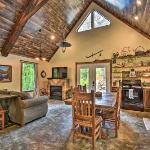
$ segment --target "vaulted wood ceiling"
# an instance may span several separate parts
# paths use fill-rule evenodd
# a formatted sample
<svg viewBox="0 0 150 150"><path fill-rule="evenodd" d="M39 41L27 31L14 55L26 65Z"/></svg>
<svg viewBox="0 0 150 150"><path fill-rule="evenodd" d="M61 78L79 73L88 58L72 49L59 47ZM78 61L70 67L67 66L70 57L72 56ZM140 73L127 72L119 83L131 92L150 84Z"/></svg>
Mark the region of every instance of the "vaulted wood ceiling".
<svg viewBox="0 0 150 150"><path fill-rule="evenodd" d="M54 55L58 48L56 45L57 42L61 41L63 37L63 33L66 35L70 32L75 24L88 6L93 1L124 22L135 29L146 37L150 39L150 0L141 0L142 5L138 6L136 3L137 0L32 0L35 2L28 4L29 0L0 0L0 49L7 57L7 50L11 49L10 53L23 56L35 58L35 57L39 57L40 53L40 45L42 50L42 56L47 58L48 60ZM24 15L23 10L27 12L31 11L34 15L30 18L30 15L27 22L24 21L24 24L20 30L20 34L17 29L17 31L14 35L18 34L18 38L16 40L9 38L12 34L12 29L13 31L16 24L20 25L20 22L18 23L18 19L21 13ZM33 10L36 6L36 2L45 1L46 4L40 9L33 12ZM138 14L140 20L135 20L134 16ZM55 40L51 40L51 35L53 35L57 38ZM40 34L39 29L42 29ZM29 7L27 10L27 4ZM12 45L9 43L15 43Z"/></svg>

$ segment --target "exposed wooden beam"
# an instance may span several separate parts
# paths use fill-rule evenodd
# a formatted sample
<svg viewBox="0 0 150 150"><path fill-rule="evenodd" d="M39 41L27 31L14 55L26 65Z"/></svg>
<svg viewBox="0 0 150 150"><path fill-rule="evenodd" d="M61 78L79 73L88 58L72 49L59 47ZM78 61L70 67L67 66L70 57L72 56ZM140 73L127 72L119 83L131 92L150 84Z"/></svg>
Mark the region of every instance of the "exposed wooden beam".
<svg viewBox="0 0 150 150"><path fill-rule="evenodd" d="M99 6L111 14L115 17L122 21L124 23L138 32L148 39L150 40L150 35L142 30L140 29L136 26L130 23L124 18L119 15L113 11L112 12L111 8L108 7L103 4L102 3L102 2L95 0L92 1L94 2Z"/></svg>
<svg viewBox="0 0 150 150"><path fill-rule="evenodd" d="M23 8L22 10L23 10L19 15L8 37L4 43L2 47L1 52L2 56L8 56L9 53L15 44L25 25L30 18L43 6L49 1L47 0L27 0L27 2Z"/></svg>

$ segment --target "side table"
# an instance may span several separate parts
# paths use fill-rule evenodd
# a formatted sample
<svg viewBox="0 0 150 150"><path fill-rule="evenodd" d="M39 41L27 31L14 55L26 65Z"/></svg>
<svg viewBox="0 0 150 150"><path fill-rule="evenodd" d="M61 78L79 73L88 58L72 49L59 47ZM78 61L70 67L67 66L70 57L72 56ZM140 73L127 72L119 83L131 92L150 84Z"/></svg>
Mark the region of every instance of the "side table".
<svg viewBox="0 0 150 150"><path fill-rule="evenodd" d="M0 109L0 115L1 127L2 131L5 127L5 113L7 110Z"/></svg>

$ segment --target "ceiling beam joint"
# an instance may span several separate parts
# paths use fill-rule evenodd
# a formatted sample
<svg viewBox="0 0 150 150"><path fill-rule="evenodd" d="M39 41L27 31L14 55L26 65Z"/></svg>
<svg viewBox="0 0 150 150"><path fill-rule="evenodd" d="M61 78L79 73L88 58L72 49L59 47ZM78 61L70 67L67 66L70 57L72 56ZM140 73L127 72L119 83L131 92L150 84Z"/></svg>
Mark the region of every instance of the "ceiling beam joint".
<svg viewBox="0 0 150 150"><path fill-rule="evenodd" d="M22 31L28 20L42 7L49 1L47 0L27 0L27 2L24 6L22 10L23 10L18 16L16 21L10 32L10 33L4 43L1 50L1 55L7 57L10 52L14 46Z"/></svg>

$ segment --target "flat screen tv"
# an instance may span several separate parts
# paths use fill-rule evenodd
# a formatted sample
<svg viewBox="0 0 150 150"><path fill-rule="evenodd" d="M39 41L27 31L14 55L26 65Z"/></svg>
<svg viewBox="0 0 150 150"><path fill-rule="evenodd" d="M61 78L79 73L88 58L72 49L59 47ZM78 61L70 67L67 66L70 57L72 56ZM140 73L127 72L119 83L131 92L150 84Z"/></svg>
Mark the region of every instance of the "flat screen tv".
<svg viewBox="0 0 150 150"><path fill-rule="evenodd" d="M67 78L67 67L53 67L52 70L52 78L57 79L63 79Z"/></svg>

